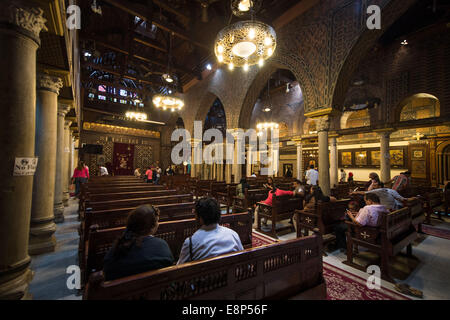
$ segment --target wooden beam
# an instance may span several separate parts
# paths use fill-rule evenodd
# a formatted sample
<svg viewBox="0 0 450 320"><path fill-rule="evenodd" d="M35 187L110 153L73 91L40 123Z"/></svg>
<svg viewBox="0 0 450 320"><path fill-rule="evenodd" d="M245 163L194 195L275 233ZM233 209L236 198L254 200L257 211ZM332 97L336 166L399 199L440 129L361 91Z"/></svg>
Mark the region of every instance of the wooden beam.
<svg viewBox="0 0 450 320"><path fill-rule="evenodd" d="M125 55L129 55L129 52L123 49L119 48L114 45L96 39L92 37L86 36L81 38L84 40L93 41L96 43L96 44L108 49L121 53ZM151 59L134 53L133 57L142 61L144 61L152 64L161 66L167 68L167 63L163 61L155 59ZM182 67L175 65L174 64L173 69L175 69L175 71L190 75L194 77L196 76L192 71Z"/></svg>
<svg viewBox="0 0 450 320"><path fill-rule="evenodd" d="M279 29L281 28L293 20L297 17L303 14L311 8L316 5L321 1L317 0L302 0L292 7L290 8L280 16L274 20L272 24L275 29Z"/></svg>
<svg viewBox="0 0 450 320"><path fill-rule="evenodd" d="M190 21L191 20L190 17L182 12L175 9L170 6L162 1L157 0L153 0L153 3L161 8L165 10L181 17Z"/></svg>
<svg viewBox="0 0 450 320"><path fill-rule="evenodd" d="M163 30L171 33L179 38L187 41L193 44L206 50L211 51L212 47L196 41L189 37L189 35L182 30L174 26L170 26L164 22L152 17L147 15L142 8L143 7L139 8L134 4L128 1L122 0L103 0L111 5L121 9L121 10L146 21L153 24L159 28Z"/></svg>
<svg viewBox="0 0 450 320"><path fill-rule="evenodd" d="M151 41L149 40L143 39L143 37L134 36L133 39L134 41L146 46L160 51L164 53L166 53L168 52L166 48L161 47L160 45L155 43L155 41Z"/></svg>

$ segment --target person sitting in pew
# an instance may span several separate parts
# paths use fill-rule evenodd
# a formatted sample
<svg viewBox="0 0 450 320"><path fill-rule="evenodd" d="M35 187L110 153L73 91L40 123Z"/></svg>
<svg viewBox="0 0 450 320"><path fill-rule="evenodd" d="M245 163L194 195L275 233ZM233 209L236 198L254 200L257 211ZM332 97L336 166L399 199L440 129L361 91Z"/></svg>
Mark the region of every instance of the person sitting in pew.
<svg viewBox="0 0 450 320"><path fill-rule="evenodd" d="M401 196L398 192L392 189L388 188L384 188L377 182L373 182L373 189L369 191L356 191L351 193L351 195L363 195L367 194L372 193L376 194L379 198L381 204L385 206L388 210L393 211L403 208L403 202L410 200L416 199L415 197L411 198L405 198Z"/></svg>
<svg viewBox="0 0 450 320"><path fill-rule="evenodd" d="M218 256L224 254L244 250L239 235L233 230L219 225L221 214L220 206L215 199L209 197L200 199L195 203L195 210L196 218L201 226L193 235L185 240L182 247L177 265L192 261L200 260Z"/></svg>
<svg viewBox="0 0 450 320"><path fill-rule="evenodd" d="M148 271L167 267L173 265L174 258L166 241L160 238L153 236L158 228L159 214L159 209L149 205L142 205L131 212L128 218L126 230L122 236L117 240L105 257L103 272L107 281L116 279Z"/></svg>
<svg viewBox="0 0 450 320"><path fill-rule="evenodd" d="M240 181L240 182L236 187L236 197L243 199L245 198L245 189L247 189L247 191L250 187L248 183L247 182L246 178L242 178Z"/></svg>
<svg viewBox="0 0 450 320"><path fill-rule="evenodd" d="M305 188L300 180L296 179L295 179L293 183L294 187L294 189L293 193L295 197L304 197L306 193L306 192Z"/></svg>
<svg viewBox="0 0 450 320"><path fill-rule="evenodd" d="M381 221L381 215L388 212L387 208L384 205L380 204L380 198L374 193L366 193L364 198L366 205L356 213L350 210L346 210L346 216L352 221L357 224L361 226L370 226L375 227L379 225ZM335 227L336 243L336 247L342 251L345 251L347 247L346 240L346 232L348 227L346 223L344 222Z"/></svg>
<svg viewBox="0 0 450 320"><path fill-rule="evenodd" d="M287 195L294 196L294 193L291 191L287 191L279 189L278 186L274 186L272 190L269 191L268 196L262 203L266 204L267 205L272 206L273 201L273 197L274 193L277 196L282 196ZM254 222L253 226L256 230L257 225L259 210L259 206L257 203L256 206L254 218ZM262 217L262 221L261 219L263 225L267 225L267 219Z"/></svg>
<svg viewBox="0 0 450 320"><path fill-rule="evenodd" d="M318 202L335 202L338 200L334 197L331 197L324 195L320 187L316 185L315 185L311 187L310 192L310 193L306 195L304 202L304 208L307 210L314 210Z"/></svg>
<svg viewBox="0 0 450 320"><path fill-rule="evenodd" d="M270 190L273 190L274 186L273 178L272 177L268 177L267 182L266 184L263 184L263 187Z"/></svg>

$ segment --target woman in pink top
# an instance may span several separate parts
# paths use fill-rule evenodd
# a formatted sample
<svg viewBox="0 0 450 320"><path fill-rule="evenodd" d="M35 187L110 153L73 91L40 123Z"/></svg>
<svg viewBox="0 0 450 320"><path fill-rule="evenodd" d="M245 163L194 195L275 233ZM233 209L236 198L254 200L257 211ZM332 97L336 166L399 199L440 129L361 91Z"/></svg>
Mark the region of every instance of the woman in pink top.
<svg viewBox="0 0 450 320"><path fill-rule="evenodd" d="M89 172L88 168L84 163L83 161L79 161L78 165L74 170L74 172L72 178L72 183L75 183L75 196L79 197L78 196L80 192L81 184L85 183L88 181L89 177Z"/></svg>
<svg viewBox="0 0 450 320"><path fill-rule="evenodd" d="M292 196L295 194L291 191L287 191L279 189L275 186L274 186L272 190L269 191L268 196L265 200L261 202L267 205L272 206L273 200L273 195L280 196L288 195ZM257 222L260 208L258 204L255 210L255 212L254 225L252 226L256 229L257 227ZM267 225L267 221L266 217L261 219L263 225Z"/></svg>
<svg viewBox="0 0 450 320"><path fill-rule="evenodd" d="M147 179L147 183L152 183L153 179L152 180L153 172L151 166L150 166L146 172L145 175L146 173Z"/></svg>

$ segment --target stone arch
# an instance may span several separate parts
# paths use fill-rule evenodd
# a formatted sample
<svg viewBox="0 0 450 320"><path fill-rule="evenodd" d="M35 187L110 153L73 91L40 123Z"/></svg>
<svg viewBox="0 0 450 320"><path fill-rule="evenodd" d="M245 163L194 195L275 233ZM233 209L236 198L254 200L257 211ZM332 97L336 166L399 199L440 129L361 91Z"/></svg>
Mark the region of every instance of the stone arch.
<svg viewBox="0 0 450 320"><path fill-rule="evenodd" d="M346 94L350 85L352 77L362 60L366 55L376 44L380 38L398 18L399 18L412 6L419 0L410 0L392 1L386 1L381 13L382 19L382 29L378 30L370 30L363 24L363 31L352 46L342 63L337 74L334 79L332 74L329 103L332 107L342 110ZM365 16L364 11L362 16Z"/></svg>
<svg viewBox="0 0 450 320"><path fill-rule="evenodd" d="M316 104L316 96L313 88L311 78L308 74L307 69L302 59L299 57L290 53L279 50L269 63L261 70L257 73L248 89L240 110L239 121L239 127L245 129L249 128L252 111L257 100L261 92L267 84L267 82L274 72L278 69L285 69L290 71L295 77L299 84L302 91L304 102L304 111L309 110L307 106L310 106Z"/></svg>
<svg viewBox="0 0 450 320"><path fill-rule="evenodd" d="M404 99L396 106L394 111L395 113L395 122L406 121L401 119L403 110L409 105L417 101L429 101L429 102L434 104L434 117L439 117L440 113L440 102L438 98L433 95L425 93L421 93L417 94L414 94Z"/></svg>
<svg viewBox="0 0 450 320"><path fill-rule="evenodd" d="M317 134L316 119L312 118L306 118L303 125L303 135L312 135Z"/></svg>
<svg viewBox="0 0 450 320"><path fill-rule="evenodd" d="M366 127L371 125L369 109L365 109L357 111L348 111L343 113L340 120L340 127L341 129L345 129L361 127ZM356 123L358 119L360 123ZM353 122L355 123L350 123Z"/></svg>

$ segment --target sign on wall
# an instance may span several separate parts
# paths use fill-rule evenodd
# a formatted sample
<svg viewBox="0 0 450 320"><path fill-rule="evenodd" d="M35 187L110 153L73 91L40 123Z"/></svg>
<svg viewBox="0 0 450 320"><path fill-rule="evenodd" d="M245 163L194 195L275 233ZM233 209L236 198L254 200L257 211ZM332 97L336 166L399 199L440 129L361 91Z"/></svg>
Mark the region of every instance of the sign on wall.
<svg viewBox="0 0 450 320"><path fill-rule="evenodd" d="M15 160L14 170L13 175L16 176L25 176L34 175L37 165L38 161L38 157L16 157Z"/></svg>

